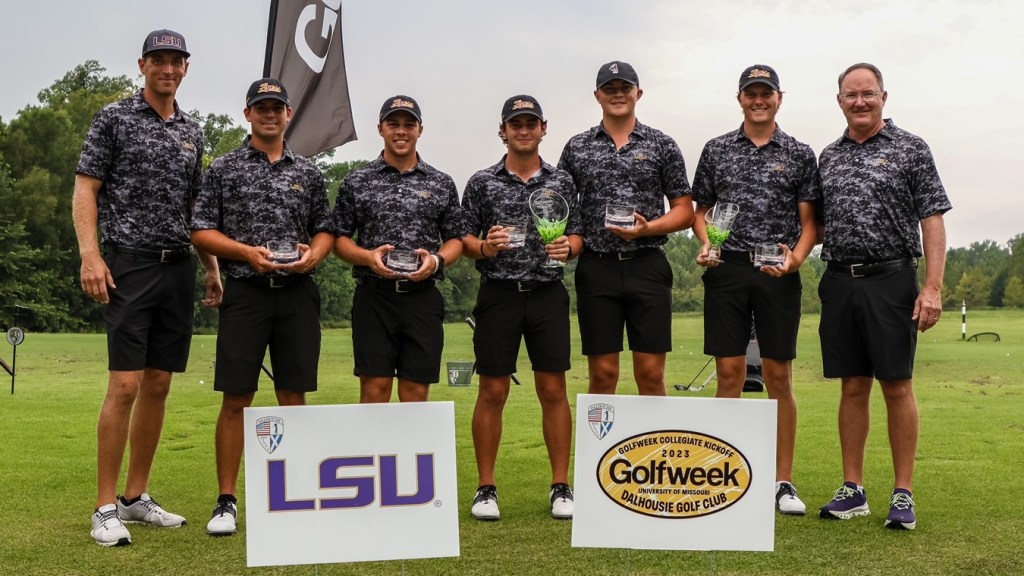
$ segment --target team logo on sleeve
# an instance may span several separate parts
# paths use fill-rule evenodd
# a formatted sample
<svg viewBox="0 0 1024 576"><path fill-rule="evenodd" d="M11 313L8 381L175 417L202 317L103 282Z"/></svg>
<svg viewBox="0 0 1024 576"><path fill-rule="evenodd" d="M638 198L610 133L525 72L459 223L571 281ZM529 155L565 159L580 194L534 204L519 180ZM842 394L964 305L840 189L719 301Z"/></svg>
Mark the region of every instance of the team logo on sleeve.
<svg viewBox="0 0 1024 576"><path fill-rule="evenodd" d="M300 193L304 191L304 186L300 183L293 183L289 186L292 191Z"/></svg>
<svg viewBox="0 0 1024 576"><path fill-rule="evenodd" d="M603 439L610 431L614 422L614 407L608 404L601 403L592 405L588 407L588 424L592 431L599 440Z"/></svg>
<svg viewBox="0 0 1024 576"><path fill-rule="evenodd" d="M278 417L269 416L259 418L256 423L256 432L257 438L261 446L271 455L280 445L283 440L284 430L284 423L282 418Z"/></svg>

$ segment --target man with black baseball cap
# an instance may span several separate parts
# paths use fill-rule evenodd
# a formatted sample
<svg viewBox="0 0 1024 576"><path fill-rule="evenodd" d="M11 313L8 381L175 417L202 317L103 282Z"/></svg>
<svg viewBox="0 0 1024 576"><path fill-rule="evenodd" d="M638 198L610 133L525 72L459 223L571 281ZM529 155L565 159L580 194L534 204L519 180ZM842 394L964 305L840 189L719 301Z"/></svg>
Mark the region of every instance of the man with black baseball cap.
<svg viewBox="0 0 1024 576"><path fill-rule="evenodd" d="M576 190L570 174L543 161L538 149L548 127L539 102L529 94L509 97L502 107L499 136L506 146L506 153L498 163L472 175L461 200L469 232L463 239L464 253L475 260L481 279L474 315L477 323L474 338L476 369L481 378L473 419L473 437L480 483L470 513L478 520L500 520L495 470L502 429L502 415L519 353L520 341L524 339L534 372L536 392L541 403L543 433L553 474L549 495L552 517L568 520L573 514L573 495L568 479L572 422L566 391L566 372L570 367L569 298L563 283L563 268L542 266L548 257L563 262L579 254L583 242L576 229ZM528 201L532 193L542 190L553 190L571 202L567 233L546 246L531 221Z"/></svg>
<svg viewBox="0 0 1024 576"><path fill-rule="evenodd" d="M216 454L219 497L206 531L212 535L233 535L237 525L237 479L244 446L243 412L254 400L263 360L268 348L275 371L274 386L279 405L304 405L306 392L316 391L320 345L320 295L311 274L330 253L334 242L333 225L324 180L317 166L288 148L284 135L292 115L286 88L275 78L263 78L252 83L247 93L244 113L251 126L251 134L240 147L216 159L206 173L191 222L194 245L219 257L227 280L225 299L219 318L214 389L224 393L216 430Z"/></svg>
<svg viewBox="0 0 1024 576"><path fill-rule="evenodd" d="M670 233L691 227L694 218L683 154L674 140L665 134L637 121L635 106L643 94L636 71L627 62L613 61L599 67L594 95L603 112L601 124L568 140L558 165L572 175L579 193L581 231L585 246L575 273L578 315L583 352L588 358L590 394L615 394L619 378L619 356L622 349L622 332L624 326L633 355L634 376L641 395L665 395L664 371L667 352L671 350L671 305L672 273L662 248ZM621 226L606 222L607 207L633 208L633 225ZM663 209L667 198L670 210Z"/></svg>
<svg viewBox="0 0 1024 576"><path fill-rule="evenodd" d="M352 312L354 374L359 377L362 403L388 402L397 377L400 401L427 401L430 383L439 382L443 338L444 300L435 283L444 279L444 269L460 257L465 227L454 179L421 160L416 147L423 130L421 108L414 98L400 94L385 100L380 111L377 129L385 144L380 157L348 175L340 187L334 212L337 225L336 254L351 265L356 283Z"/></svg>
<svg viewBox="0 0 1024 576"><path fill-rule="evenodd" d="M196 265L188 227L194 199L200 187L204 143L202 126L179 108L175 92L188 71L188 53L183 36L172 30L155 30L146 36L138 63L145 84L137 93L98 112L87 134L76 173L73 203L73 215L82 263L81 280L83 291L102 305L107 326L109 383L98 423L98 492L91 534L100 546L130 545L132 538L122 522L139 522L161 527L184 526L185 518L162 509L148 494L149 476L162 428L172 374L186 369L192 330ZM204 306L218 306L222 291L217 261L200 251L199 256L206 270ZM116 494L124 452L130 437L130 459L123 497Z"/></svg>
<svg viewBox="0 0 1024 576"><path fill-rule="evenodd" d="M743 114L743 124L737 129L709 141L702 151L692 187L697 206L694 233L704 243L696 263L707 268L702 277L705 287L704 316L705 354L715 355L719 398L740 398L746 378L746 353L754 326L768 395L777 402L776 508L783 514L803 515L807 511L792 482L797 422L797 406L792 383L792 370L801 313L801 282L798 270L816 243L814 205L821 197L815 155L811 148L782 131L775 119L783 98L776 70L763 64L746 68L739 77L737 99ZM720 202L736 203L740 208L718 260L711 260L705 214ZM779 265L755 267L753 256L759 244L781 247L786 259Z"/></svg>

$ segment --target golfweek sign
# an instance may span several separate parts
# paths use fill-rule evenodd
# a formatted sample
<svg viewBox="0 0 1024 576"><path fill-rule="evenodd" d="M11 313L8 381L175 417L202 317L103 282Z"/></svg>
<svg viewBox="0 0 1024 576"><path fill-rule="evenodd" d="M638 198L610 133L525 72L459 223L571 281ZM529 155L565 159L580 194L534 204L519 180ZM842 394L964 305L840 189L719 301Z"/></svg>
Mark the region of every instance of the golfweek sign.
<svg viewBox="0 0 1024 576"><path fill-rule="evenodd" d="M581 395L577 397L575 481L575 507L572 546L675 550L741 550L770 551L774 549L774 506L777 403L771 400L719 399Z"/></svg>
<svg viewBox="0 0 1024 576"><path fill-rule="evenodd" d="M245 414L246 497L242 517L246 527L248 566L326 563L459 556L454 406L451 402L418 403L247 408Z"/></svg>

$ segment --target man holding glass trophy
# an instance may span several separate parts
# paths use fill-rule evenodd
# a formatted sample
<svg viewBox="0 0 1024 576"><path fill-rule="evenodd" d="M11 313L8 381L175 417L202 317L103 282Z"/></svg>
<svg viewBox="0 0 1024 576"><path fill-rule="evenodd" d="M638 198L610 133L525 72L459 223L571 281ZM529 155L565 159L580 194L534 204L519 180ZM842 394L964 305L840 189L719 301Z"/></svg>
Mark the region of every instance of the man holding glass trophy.
<svg viewBox="0 0 1024 576"><path fill-rule="evenodd" d="M275 392L279 405L304 405L306 392L316 391L320 348L320 294L311 274L331 252L334 224L322 175L313 163L291 151L283 137L292 115L286 89L277 79L265 78L253 82L247 93L244 114L253 131L242 146L214 161L205 175L192 220L192 240L196 247L218 257L227 279L219 320L214 389L224 393L216 430L216 452L219 498L206 530L213 536L236 533L238 472L244 447L243 412L254 400L264 356L268 348L275 374Z"/></svg>
<svg viewBox="0 0 1024 576"><path fill-rule="evenodd" d="M354 268L352 272L357 284L352 304L352 329L354 373L360 380L360 403L389 403L396 377L400 402L428 401L430 384L439 382L444 338L444 298L435 283L444 279L444 269L460 258L465 230L456 185L450 176L423 161L416 149L424 128L420 106L411 96L397 95L385 100L380 110L377 128L384 147L380 157L348 175L339 189L334 214L338 226L335 253Z"/></svg>
<svg viewBox="0 0 1024 576"><path fill-rule="evenodd" d="M643 93L635 69L628 63L616 61L603 65L598 71L594 96L603 111L601 124L571 138L564 148L558 165L572 175L578 190L582 234L585 246L575 273L578 315L583 352L588 358L590 394L615 394L619 378L619 357L623 347L622 331L624 326L633 356L634 377L641 395L666 395L664 372L667 352L671 350L671 294L673 273L662 249L668 234L691 227L694 215L683 156L676 142L667 135L638 121L634 110Z"/></svg>
<svg viewBox="0 0 1024 576"><path fill-rule="evenodd" d="M474 347L480 383L472 427L480 483L470 513L478 520L500 520L495 470L502 429L502 413L510 391L511 375L515 372L521 339L525 341L534 372L536 392L541 404L543 433L552 469L552 483L548 494L553 518L568 519L573 515L573 494L568 482L572 421L566 390L566 371L570 369L569 296L562 282L564 262L579 254L583 243L575 227L575 186L569 174L542 161L538 148L548 128L539 102L529 94L510 97L502 108L498 133L508 152L499 162L472 175L461 200L469 232L463 239L464 254L475 260L482 279L474 312L475 320Z"/></svg>
<svg viewBox="0 0 1024 576"><path fill-rule="evenodd" d="M709 141L704 148L694 177L693 194L697 205L694 232L704 243L696 263L707 268L703 276L705 291L705 354L715 355L719 398L740 398L746 377L746 351L751 339L752 322L756 332L768 396L778 402L776 507L783 514L804 515L807 511L792 482L797 416L797 407L792 387L792 369L801 312L801 282L798 270L817 240L813 205L821 195L815 156L811 148L783 132L774 121L783 98L777 73L770 66L754 65L740 75L737 98L744 117L741 127Z"/></svg>

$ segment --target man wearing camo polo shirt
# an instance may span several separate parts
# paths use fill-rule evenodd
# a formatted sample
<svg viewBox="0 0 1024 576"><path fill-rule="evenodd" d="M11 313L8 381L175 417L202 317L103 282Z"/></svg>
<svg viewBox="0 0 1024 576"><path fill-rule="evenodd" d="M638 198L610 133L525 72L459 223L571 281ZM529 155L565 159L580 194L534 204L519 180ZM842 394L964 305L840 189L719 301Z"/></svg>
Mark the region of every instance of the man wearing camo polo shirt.
<svg viewBox="0 0 1024 576"><path fill-rule="evenodd" d="M918 331L927 331L939 321L946 250L944 214L952 208L928 145L920 138L901 129L882 115L887 96L879 68L864 62L848 67L839 77L837 101L849 125L842 136L823 150L819 158L824 210L824 243L821 257L829 263L818 287L823 305L819 329L825 378L841 378L839 426L844 482L830 502L820 508L821 518L845 520L870 513L863 483L865 448L870 426L870 396L875 378L879 381L886 405L895 484L884 526L896 529L913 529L917 526L912 484L920 422L912 378ZM923 254L926 265L925 285L919 290L917 279L918 260Z"/></svg>
<svg viewBox="0 0 1024 576"><path fill-rule="evenodd" d="M775 120L783 98L776 70L764 65L753 65L741 72L737 96L744 118L741 127L709 141L703 149L693 182L693 196L697 207L693 233L704 242L696 263L704 267L704 353L715 356L719 398L740 398L746 378L746 353L753 323L756 329L768 397L777 401L776 507L783 514L802 515L807 511L792 482L797 420L797 407L792 385L792 361L795 356L801 309L802 284L798 271L817 240L813 204L821 198L816 159L812 149L780 130ZM718 260L708 259L710 247L704 216L718 202L736 203L740 208ZM758 244L778 245L786 255L782 265L755 268L752 257Z"/></svg>
<svg viewBox="0 0 1024 576"><path fill-rule="evenodd" d="M575 187L569 174L542 161L538 148L548 128L539 102L530 95L511 96L502 107L499 134L508 152L498 163L471 176L461 201L469 232L463 239L464 253L475 261L482 280L473 314L475 318L474 348L480 383L473 419L473 436L480 484L470 513L478 520L500 520L495 470L502 429L502 413L510 391L511 376L515 371L521 341L524 337L535 376L535 388L541 404L543 433L553 474L549 496L553 518L570 519L573 513L573 495L568 479L572 423L566 392L566 372L570 367L569 297L562 282L563 269L542 266L548 257L564 262L580 252L583 243L576 227ZM539 190L554 190L572 203L567 233L546 246L534 226L530 225L529 196ZM510 230L517 236L525 234L525 243L511 241Z"/></svg>
<svg viewBox="0 0 1024 576"><path fill-rule="evenodd" d="M139 93L101 109L90 127L76 171L73 216L82 261L81 280L83 291L103 306L107 328L109 382L98 423L98 492L91 534L100 546L130 545L131 537L123 522L145 523L161 527L184 526L186 518L166 511L148 495L150 473L162 429L172 373L186 370L192 330L196 268L188 228L194 199L200 187L204 141L202 127L180 109L174 96L189 67L185 40L178 32L157 29L146 36L138 65L145 82ZM204 306L219 306L222 290L216 260L200 252L206 272ZM124 496L116 495L124 452L130 438L131 449ZM102 236L102 247L97 234L97 226Z"/></svg>
<svg viewBox="0 0 1024 576"><path fill-rule="evenodd" d="M428 400L429 384L439 382L443 340L444 300L435 283L443 279L445 266L454 263L461 254L465 227L453 178L422 161L416 149L423 130L421 109L410 96L398 95L384 101L379 114L378 131L385 145L380 157L348 175L340 187L334 213L338 225L335 252L352 266L357 285L352 305L352 332L355 373L360 379L360 403L390 402L396 376L400 402ZM412 267L400 266L390 259L392 251L403 251L412 262Z"/></svg>
<svg viewBox="0 0 1024 576"><path fill-rule="evenodd" d="M191 224L194 245L220 257L227 282L219 320L214 389L224 393L216 430L216 460L220 495L206 530L214 536L235 534L237 521L237 480L244 446L243 411L253 403L265 353L268 347L274 372L275 393L279 405L304 405L306 392L316 391L320 343L320 294L311 274L332 251L334 226L322 173L310 161L292 152L283 138L292 113L285 87L277 79L265 78L253 82L247 92L244 113L252 132L241 147L215 160L206 173ZM273 246L285 240L289 247ZM287 253L293 245L296 254Z"/></svg>
<svg viewBox="0 0 1024 576"><path fill-rule="evenodd" d="M578 315L583 352L588 358L590 394L614 394L618 383L623 325L633 354L634 377L641 395L665 395L664 371L667 352L671 350L671 293L673 273L662 249L668 234L691 227L694 217L684 160L678 145L669 136L638 121L634 110L643 93L635 70L628 63L616 61L602 65L598 72L594 97L603 109L601 124L568 140L558 165L572 175L578 190L582 233L585 246L575 273ZM606 226L605 219L607 205L631 206L635 209L633 226ZM663 209L667 198L670 210Z"/></svg>

